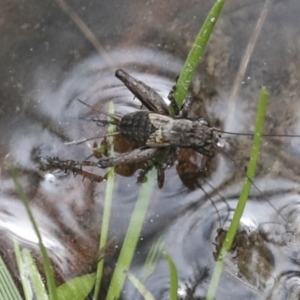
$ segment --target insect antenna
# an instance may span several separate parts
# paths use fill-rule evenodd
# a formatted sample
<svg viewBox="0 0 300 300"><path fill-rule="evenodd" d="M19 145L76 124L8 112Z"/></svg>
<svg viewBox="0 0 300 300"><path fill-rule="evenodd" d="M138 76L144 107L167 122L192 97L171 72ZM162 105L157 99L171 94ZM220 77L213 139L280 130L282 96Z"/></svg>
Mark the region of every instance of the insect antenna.
<svg viewBox="0 0 300 300"><path fill-rule="evenodd" d="M105 125L114 125L119 126L119 123L121 122L118 122L107 120L100 119L96 117L87 118L85 117L79 117L79 120L88 121L90 121L98 123Z"/></svg>
<svg viewBox="0 0 300 300"><path fill-rule="evenodd" d="M221 198L223 203L225 204L228 209L229 213L230 211L230 206L227 202L225 197L221 195L213 185L209 183L209 181L204 178L201 179L208 185L208 186L212 188L215 193ZM215 209L217 213L219 218L219 223L221 229L222 227L221 222L221 218L216 206L216 205L207 192L201 186L201 188L208 197Z"/></svg>
<svg viewBox="0 0 300 300"><path fill-rule="evenodd" d="M237 168L238 169L242 172L243 172L246 177L250 182L252 185L258 192L265 201L281 216L286 223L288 223L288 222L284 217L272 203L267 199L254 182L244 171L234 160L231 156L222 149L221 148L216 146L217 150L232 161Z"/></svg>
<svg viewBox="0 0 300 300"><path fill-rule="evenodd" d="M218 221L220 229L222 227L221 222L221 217L215 203L214 202L211 198L209 194L209 193L206 192L204 188L203 188L201 184L199 184L198 187L202 190L213 206L218 216ZM208 182L204 180L206 183Z"/></svg>
<svg viewBox="0 0 300 300"><path fill-rule="evenodd" d="M214 129L214 131L225 134L235 135L242 136L250 136L252 137L256 134L254 133L239 133L224 131L216 129ZM300 136L300 135L293 135L277 134L263 134L260 136L265 137L292 137L299 138Z"/></svg>
<svg viewBox="0 0 300 300"><path fill-rule="evenodd" d="M77 145L85 142L88 141L96 139L104 138L106 137L115 136L120 134L120 132L111 132L113 133L108 133L105 135L100 136L96 136L92 137L79 140L77 140L69 142L66 142L63 144L68 145Z"/></svg>
<svg viewBox="0 0 300 300"><path fill-rule="evenodd" d="M79 99L77 99L79 102L88 107L100 113L112 118L118 122L118 125L121 120L121 116L115 115L116 114L111 114L109 113L95 108L90 105Z"/></svg>

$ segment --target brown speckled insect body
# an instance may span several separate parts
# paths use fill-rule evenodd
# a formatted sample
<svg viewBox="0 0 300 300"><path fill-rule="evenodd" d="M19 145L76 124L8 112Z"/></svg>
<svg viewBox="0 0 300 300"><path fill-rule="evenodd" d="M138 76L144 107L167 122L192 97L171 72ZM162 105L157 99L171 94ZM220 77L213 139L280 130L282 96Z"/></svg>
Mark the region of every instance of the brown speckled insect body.
<svg viewBox="0 0 300 300"><path fill-rule="evenodd" d="M116 71L116 77L120 79L126 86L140 101L148 110L141 110L121 116L114 115L98 111L111 117L113 121L104 121L97 118L93 118L94 121L106 124L112 123L117 125L117 131L113 135L120 134L136 146L135 150L112 157L108 157L100 158L99 162L84 161L80 162L72 161L63 161L56 158L48 158L48 168L55 167L63 170L70 169L73 165L73 170L80 174L80 169L75 165L84 166L82 165L104 168L126 164L144 162L156 157L159 152L172 153L174 154L177 147L184 148L190 148L206 156L210 157L214 157L214 145L216 145L219 139L219 134L209 124L206 120L202 119L191 120L187 118L188 107L191 101L187 101L180 110L172 96L172 91L169 96L173 110L178 113L175 117L171 117L169 109L162 97L154 90L142 82L132 77L124 71L120 69ZM162 186L162 180L159 180L159 186ZM159 174L164 173L160 170ZM88 106L87 104L79 101Z"/></svg>

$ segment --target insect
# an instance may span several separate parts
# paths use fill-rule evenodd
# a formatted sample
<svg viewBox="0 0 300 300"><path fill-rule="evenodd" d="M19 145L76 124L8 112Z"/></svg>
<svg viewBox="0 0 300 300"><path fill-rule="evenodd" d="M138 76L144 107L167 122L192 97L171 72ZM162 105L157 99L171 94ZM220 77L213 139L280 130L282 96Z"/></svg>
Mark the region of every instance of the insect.
<svg viewBox="0 0 300 300"><path fill-rule="evenodd" d="M220 134L203 118L193 120L187 117L189 106L191 102L188 97L181 109L178 107L172 95L173 90L170 92L169 97L173 109L176 113L175 117L171 116L169 108L160 95L150 87L144 83L134 78L124 71L119 68L115 74L142 104L148 110L141 110L121 116L116 115L97 110L99 112L110 117L110 121L97 118L92 118L93 121L104 124L114 124L118 127L117 131L105 136L120 135L124 137L135 145L137 149L112 157L100 158L98 162L84 161L63 161L58 158L48 158L46 164L48 168L56 168L64 170L70 169L75 173L79 173L86 177L97 180L98 176L92 176L88 172L81 170L81 166L90 166L103 168L141 162L146 162L152 159L157 163L158 175L158 186L162 187L164 179L164 168L169 164L164 161L171 161L176 153L177 148L190 148L203 155L212 158L215 154L215 145L219 142ZM90 106L80 100L79 101L88 106Z"/></svg>
<svg viewBox="0 0 300 300"><path fill-rule="evenodd" d="M218 144L221 138L219 131L213 127L204 119L189 119L188 116L189 105L191 104L190 98L187 99L181 108L178 108L171 94L169 96L171 103L173 109L176 113L174 117L169 113L169 108L157 92L142 82L134 78L122 70L117 70L116 75L126 86L142 104L148 110L141 110L121 116L98 110L98 112L108 116L111 120L103 120L99 118L91 118L91 120L105 125L110 124L115 124L118 130L105 136L114 136L119 135L134 143L136 147L134 150L112 157L100 158L97 162L85 161L61 160L55 157L46 159L45 166L48 170L56 168L64 171L68 170L74 173L78 173L95 181L101 181L105 178L83 170L81 166L89 166L101 168L105 168L140 162L144 162L149 165L145 167L145 173L150 167L154 167L151 163L157 164L158 182L159 187L162 187L164 179L164 168L169 163L171 164L179 149L186 149L195 151L201 154L205 157L211 158L215 156L215 153L219 148ZM255 249L248 256L251 258L258 253L262 252L268 256L269 250L261 239L257 240L260 235L256 233L250 235L249 244ZM244 244L250 248L245 235L239 235L240 237L236 242L236 253L244 253ZM223 232L227 231L222 228L221 219L219 212L209 194L203 190L214 207L218 215L219 225ZM281 213L254 185L262 198L272 206L284 220L288 223ZM188 294L193 294L198 282L196 277L196 284L192 285ZM238 267L244 270L245 259L238 263ZM219 244L215 244L216 248L215 257L217 257L220 248ZM254 246L259 242L261 242L256 249ZM219 195L226 203L226 199ZM81 101L85 105L92 107ZM267 256L262 255L263 258Z"/></svg>

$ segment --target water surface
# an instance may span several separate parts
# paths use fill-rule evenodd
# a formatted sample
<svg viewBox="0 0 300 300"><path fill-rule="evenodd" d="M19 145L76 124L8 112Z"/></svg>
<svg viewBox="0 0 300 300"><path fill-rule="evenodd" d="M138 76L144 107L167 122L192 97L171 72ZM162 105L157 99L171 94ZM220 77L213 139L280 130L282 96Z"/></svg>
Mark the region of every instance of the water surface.
<svg viewBox="0 0 300 300"><path fill-rule="evenodd" d="M2 63L0 108L1 202L0 209L1 253L8 262L13 262L12 237L17 237L23 245L37 253L37 241L6 167L6 162L12 162L18 167L20 180L30 200L46 246L56 267L57 281L61 282L75 276L94 271L97 258L98 234L102 216L105 182L99 184L63 173L47 174L40 171L34 158L38 156L58 156L62 159L83 160L91 154L93 142L75 146L66 146L65 142L105 133L107 129L78 119L79 116L91 114L90 110L79 103L77 98L106 109L109 102L114 101L116 113L124 114L141 108L139 103L114 76L116 68L122 68L154 88L166 98L180 70L188 50L210 6L212 1L180 3L122 3L110 0L109 4L77 2L71 7L91 29L106 51L99 54L85 36L56 2L32 2L23 3L1 4L2 11L0 35L5 44L0 53ZM295 0L272 3L235 104L234 113L230 95L240 61L263 5L263 1L228 1L210 42L193 87L193 92L199 96L193 107L192 115L208 118L212 125L236 132L252 132L260 87L265 84L270 92L265 132L282 134L299 134L299 46L298 19L300 4ZM181 299L202 299L206 293L215 262L214 257L218 228L227 229L239 196L244 177L243 170L249 161L251 138L225 136L224 149L235 161L221 154L205 162L202 157L186 155L182 161L167 170L165 185L153 193L139 248L131 270L138 275L149 249L158 236L162 236L166 250L173 258L178 269ZM232 252L226 259L226 265L217 294L217 299L297 299L299 292L299 229L299 139L279 138L267 138L264 143L255 184L241 222L240 235ZM126 176L116 175L110 234L121 245L139 188L137 181L138 171L129 170ZM157 299L168 299L169 274L166 262L162 258L145 284ZM184 160L207 166L198 180L200 188L190 183L191 177L184 180L177 174L185 168ZM123 299L140 299L131 284L127 283ZM16 269L11 267L14 277L19 277ZM107 170L97 170L103 176Z"/></svg>

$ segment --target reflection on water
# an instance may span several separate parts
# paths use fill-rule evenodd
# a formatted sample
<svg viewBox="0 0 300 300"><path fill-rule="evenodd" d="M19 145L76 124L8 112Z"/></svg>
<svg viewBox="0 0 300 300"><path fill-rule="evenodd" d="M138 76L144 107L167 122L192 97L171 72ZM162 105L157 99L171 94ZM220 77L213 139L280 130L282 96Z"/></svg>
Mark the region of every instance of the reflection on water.
<svg viewBox="0 0 300 300"><path fill-rule="evenodd" d="M47 75L37 76L36 89L32 92L34 100L11 128L6 128L9 134L1 136L1 155L8 153L1 164L1 195L0 208L1 254L12 248L12 237L17 237L21 244L37 252L37 241L10 176L6 172L5 163L11 161L19 167L19 179L31 202L32 208L50 255L57 268L58 281L94 271L97 258L99 229L101 224L105 187L105 181L99 184L61 172L45 173L40 170L36 162L37 157L58 156L62 159L84 160L93 153L93 140L81 145L66 146L66 142L104 134L107 129L79 119L79 116L98 115L81 104L76 99L107 109L107 104L113 100L116 113L122 115L140 108L140 104L114 76L115 69L122 68L155 89L166 99L183 62L170 54L146 48L129 49L111 51L109 55L116 66L109 66L96 55L84 60L54 85L46 81ZM182 155L182 160L166 171L166 181L163 188L154 192L136 258L133 263L132 271L139 276L150 247L159 235L163 237L166 250L174 260L178 269L180 284L178 295L183 299L203 299L206 293L215 262L214 257L221 239L220 230L227 230L236 206L244 176L237 164L243 168L249 159L250 139L239 137L227 137L222 142L224 151L234 157L235 165L229 157L220 153L206 165L198 156L192 158L189 152ZM225 269L217 294L217 299L297 299L299 294L299 233L299 141L278 139L267 139L262 149L258 175L240 225L238 236L225 262ZM212 124L236 126L238 131L251 131L253 114L258 87L263 82L270 83L270 89L275 91L271 98L266 127L271 132L297 131L299 105L297 95L297 73L291 63L283 62L291 71L290 91L287 86L281 94L279 84L287 77L278 72L268 76L262 71L257 76L253 70L256 82L246 79L241 94L248 101L241 101L234 120L227 120L225 105L230 88L226 85L214 94L214 83L197 89L198 78L193 91L204 98L204 102L198 101L193 107L193 114L204 116L207 109ZM129 176L116 175L110 234L117 246L121 245L139 188L137 181L138 171L134 170ZM161 258L154 272L147 280L146 285L157 299L169 299L169 273L166 261ZM226 70L236 63L235 58L226 58L227 52L219 53L220 46L215 38L210 50L220 55L213 59L208 55L207 72L220 80L232 74L222 75L218 66ZM203 163L206 167L196 183L190 184L192 177L180 177L188 159L191 163L189 169ZM264 55L267 41L253 61L262 68L267 65L275 69L272 59ZM140 299L131 284L127 283L123 299ZM219 42L229 46L232 41L225 38ZM107 170L93 170L103 176ZM293 111L297 115L292 123ZM221 38L222 33L217 32L217 38ZM239 19L240 9L235 17ZM280 66L279 59L274 60Z"/></svg>

